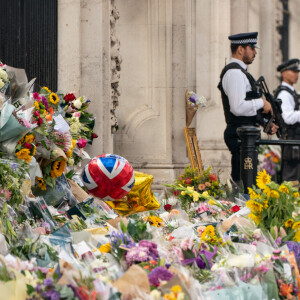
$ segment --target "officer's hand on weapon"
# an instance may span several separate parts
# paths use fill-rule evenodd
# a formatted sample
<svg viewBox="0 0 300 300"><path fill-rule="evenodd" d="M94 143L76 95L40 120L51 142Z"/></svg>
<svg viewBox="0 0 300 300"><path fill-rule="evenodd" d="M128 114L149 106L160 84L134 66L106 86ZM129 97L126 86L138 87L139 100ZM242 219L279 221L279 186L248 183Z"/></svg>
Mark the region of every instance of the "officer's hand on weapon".
<svg viewBox="0 0 300 300"><path fill-rule="evenodd" d="M271 132L272 135L276 133L279 128L279 126L275 125L277 124L272 123Z"/></svg>
<svg viewBox="0 0 300 300"><path fill-rule="evenodd" d="M272 116L273 114L273 112L271 104L265 99L263 97L262 99L264 103L263 108L263 113L267 114L268 113L270 112Z"/></svg>

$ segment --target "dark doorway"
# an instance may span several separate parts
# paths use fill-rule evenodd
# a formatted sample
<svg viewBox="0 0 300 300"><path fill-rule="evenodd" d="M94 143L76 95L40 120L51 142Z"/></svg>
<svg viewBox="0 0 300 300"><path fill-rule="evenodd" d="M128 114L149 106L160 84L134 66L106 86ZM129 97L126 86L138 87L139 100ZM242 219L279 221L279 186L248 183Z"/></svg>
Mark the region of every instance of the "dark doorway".
<svg viewBox="0 0 300 300"><path fill-rule="evenodd" d="M57 0L0 0L1 13L0 22L0 60L7 65L19 68L25 68L28 79L37 78L36 82L40 85L49 87L53 91L57 91Z"/></svg>

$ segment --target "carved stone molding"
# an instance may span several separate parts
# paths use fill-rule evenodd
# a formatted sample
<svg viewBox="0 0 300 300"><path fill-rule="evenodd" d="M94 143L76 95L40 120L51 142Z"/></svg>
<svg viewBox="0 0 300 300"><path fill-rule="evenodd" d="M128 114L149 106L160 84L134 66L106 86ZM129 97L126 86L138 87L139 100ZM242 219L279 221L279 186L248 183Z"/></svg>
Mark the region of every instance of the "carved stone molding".
<svg viewBox="0 0 300 300"><path fill-rule="evenodd" d="M116 109L119 104L119 100L118 99L120 95L119 85L121 65L122 61L122 58L120 54L120 42L117 37L116 30L116 23L119 18L119 12L116 7L115 0L111 0L110 23L110 32L111 54L111 101L110 105L111 121L111 129L112 133L116 132L118 128L118 121L115 112Z"/></svg>

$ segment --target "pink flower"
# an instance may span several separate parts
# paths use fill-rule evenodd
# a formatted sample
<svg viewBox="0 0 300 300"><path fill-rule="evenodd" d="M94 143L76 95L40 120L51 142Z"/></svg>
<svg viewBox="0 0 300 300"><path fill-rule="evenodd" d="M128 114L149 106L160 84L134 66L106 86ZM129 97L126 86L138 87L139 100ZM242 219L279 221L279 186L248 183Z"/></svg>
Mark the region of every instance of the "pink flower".
<svg viewBox="0 0 300 300"><path fill-rule="evenodd" d="M179 247L175 247L175 245L172 249L174 252L177 258L178 256L179 260L183 260L184 258L182 251Z"/></svg>
<svg viewBox="0 0 300 300"><path fill-rule="evenodd" d="M36 92L34 93L33 94L33 98L37 100L40 100L42 98L38 95L40 94Z"/></svg>
<svg viewBox="0 0 300 300"><path fill-rule="evenodd" d="M77 146L80 148L84 148L86 146L87 142L85 139L82 138L77 141Z"/></svg>
<svg viewBox="0 0 300 300"><path fill-rule="evenodd" d="M80 118L81 112L74 112L73 114L73 118L74 117Z"/></svg>
<svg viewBox="0 0 300 300"><path fill-rule="evenodd" d="M191 250L194 244L193 240L189 237L185 239L181 242L181 245L180 245L183 250L187 251L188 249Z"/></svg>

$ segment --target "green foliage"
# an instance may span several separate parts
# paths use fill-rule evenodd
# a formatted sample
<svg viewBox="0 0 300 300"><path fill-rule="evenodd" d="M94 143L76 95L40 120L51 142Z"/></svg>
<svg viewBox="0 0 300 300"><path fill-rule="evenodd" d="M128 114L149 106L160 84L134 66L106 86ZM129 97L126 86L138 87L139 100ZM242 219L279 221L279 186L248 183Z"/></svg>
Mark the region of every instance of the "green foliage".
<svg viewBox="0 0 300 300"><path fill-rule="evenodd" d="M138 242L142 240L146 240L151 239L152 236L151 235L148 231L147 233L147 222L144 222L142 219L138 220L129 219L129 222L127 226L127 230L129 234L133 239L136 242Z"/></svg>

